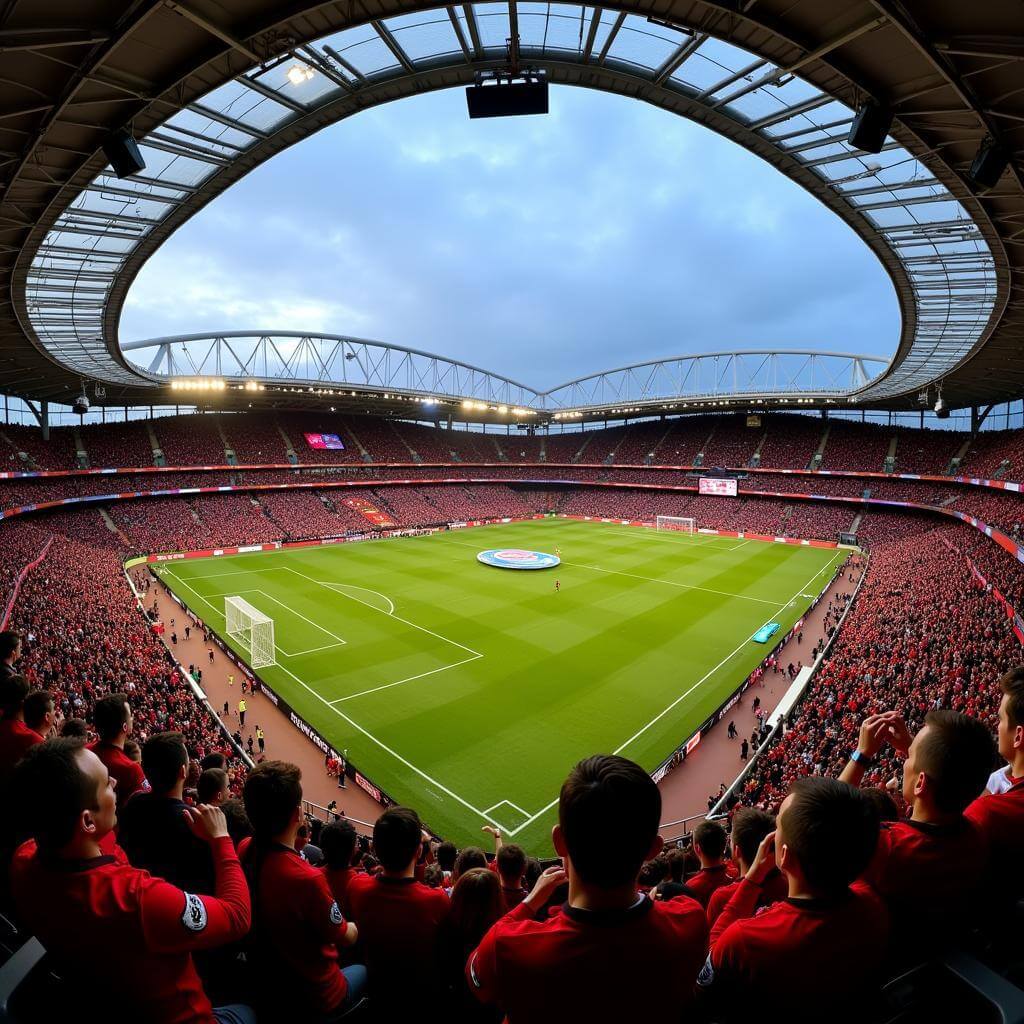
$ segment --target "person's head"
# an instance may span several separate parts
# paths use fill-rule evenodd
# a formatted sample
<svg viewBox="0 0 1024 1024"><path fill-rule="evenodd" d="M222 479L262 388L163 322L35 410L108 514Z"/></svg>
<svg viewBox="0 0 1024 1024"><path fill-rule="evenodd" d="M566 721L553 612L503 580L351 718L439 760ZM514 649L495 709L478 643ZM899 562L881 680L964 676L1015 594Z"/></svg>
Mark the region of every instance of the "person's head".
<svg viewBox="0 0 1024 1024"><path fill-rule="evenodd" d="M249 774L244 785L243 796L246 811L255 837L265 842L297 832L298 827L302 820L302 799L301 770L295 765L278 760L268 760L257 765Z"/></svg>
<svg viewBox="0 0 1024 1024"><path fill-rule="evenodd" d="M17 661L21 654L21 636L19 632L11 630L0 631L0 662L10 665Z"/></svg>
<svg viewBox="0 0 1024 1024"><path fill-rule="evenodd" d="M21 820L43 854L57 854L82 841L97 843L114 829L116 822L115 782L100 759L77 738L60 738L45 741L31 748L15 769L12 791L18 794Z"/></svg>
<svg viewBox="0 0 1024 1024"><path fill-rule="evenodd" d="M998 730L998 747L1000 756L1010 764L1020 767L1024 759L1024 666L1019 666L1004 674L1000 680L1000 685L1003 694L999 707Z"/></svg>
<svg viewBox="0 0 1024 1024"><path fill-rule="evenodd" d="M241 840L252 835L252 828L247 815L243 801L239 798L230 798L221 805L221 810L225 815L229 835L233 843L237 847Z"/></svg>
<svg viewBox="0 0 1024 1024"><path fill-rule="evenodd" d="M101 741L111 743L123 742L131 733L133 725L133 719L127 695L123 693L115 693L106 696L97 701L94 708L93 719L94 727Z"/></svg>
<svg viewBox="0 0 1024 1024"><path fill-rule="evenodd" d="M453 870L458 851L454 843L447 841L443 841L438 845L435 856L436 861L445 873Z"/></svg>
<svg viewBox="0 0 1024 1024"><path fill-rule="evenodd" d="M422 824L416 811L405 807L391 807L381 814L374 825L373 838L374 852L384 871L393 874L405 873L413 867L419 855L422 846L423 834Z"/></svg>
<svg viewBox="0 0 1024 1024"><path fill-rule="evenodd" d="M60 736L67 738L75 738L86 740L88 736L88 725L83 719L77 718L67 718L62 724L60 730Z"/></svg>
<svg viewBox="0 0 1024 1024"><path fill-rule="evenodd" d="M543 872L543 866L538 858L532 857L527 857L527 862L524 874L524 887L531 891Z"/></svg>
<svg viewBox="0 0 1024 1024"><path fill-rule="evenodd" d="M227 770L227 759L223 753L219 752L213 752L204 756L201 760L199 764L200 771L205 771L212 768Z"/></svg>
<svg viewBox="0 0 1024 1024"><path fill-rule="evenodd" d="M139 744L134 739L127 739L124 743L123 752L128 759L137 763L141 763L142 750Z"/></svg>
<svg viewBox="0 0 1024 1024"><path fill-rule="evenodd" d="M727 833L720 822L708 820L703 820L695 828L693 832L693 842L694 850L701 862L702 866L707 866L721 863L725 854L727 843Z"/></svg>
<svg viewBox="0 0 1024 1024"><path fill-rule="evenodd" d="M774 830L776 826L775 819L765 811L755 808L746 807L738 809L733 818L731 840L733 855L745 873L753 862L758 848L764 837Z"/></svg>
<svg viewBox="0 0 1024 1024"><path fill-rule="evenodd" d="M358 840L356 831L350 821L339 819L326 824L321 832L320 842L328 867L334 870L342 870L351 866Z"/></svg>
<svg viewBox="0 0 1024 1024"><path fill-rule="evenodd" d="M183 786L188 773L189 755L182 733L175 731L167 731L155 734L145 741L142 751L142 764L143 770L153 792L159 795L166 795Z"/></svg>
<svg viewBox="0 0 1024 1024"><path fill-rule="evenodd" d="M453 880L457 880L464 873L474 868L487 868L487 862L486 853L480 848L471 846L461 849L456 858L453 868Z"/></svg>
<svg viewBox="0 0 1024 1024"><path fill-rule="evenodd" d="M818 897L831 897L841 894L866 868L877 846L879 825L877 812L872 802L860 790L838 780L809 776L796 780L782 803L776 825L775 846L777 866L791 879L796 879L801 890Z"/></svg>
<svg viewBox="0 0 1024 1024"><path fill-rule="evenodd" d="M444 872L436 862L425 865L423 883L431 888L438 889L442 887L444 879Z"/></svg>
<svg viewBox="0 0 1024 1024"><path fill-rule="evenodd" d="M507 886L520 886L526 866L526 855L521 847L515 844L505 844L498 851L496 857L498 872L503 883Z"/></svg>
<svg viewBox="0 0 1024 1024"><path fill-rule="evenodd" d="M669 851L666 855L666 863L668 871L668 879L677 883L681 883L684 879L687 858L685 852L680 849L676 848Z"/></svg>
<svg viewBox="0 0 1024 1024"><path fill-rule="evenodd" d="M5 678L0 678L0 709L6 717L13 717L22 713L24 704L30 690L29 682L21 675L15 675Z"/></svg>
<svg viewBox="0 0 1024 1024"><path fill-rule="evenodd" d="M470 869L460 876L451 893L450 922L467 945L477 944L493 924L505 914L505 907L497 874L489 869L480 867Z"/></svg>
<svg viewBox="0 0 1024 1024"><path fill-rule="evenodd" d="M657 786L640 766L618 755L595 755L580 762L573 768L561 789L559 800L559 820L552 833L555 851L568 861L568 869L580 882L601 888L623 886L634 883L642 863L659 853L663 845L658 830L661 813L661 797Z"/></svg>
<svg viewBox="0 0 1024 1024"><path fill-rule="evenodd" d="M197 799L200 804L206 804L218 806L222 805L229 797L229 777L227 772L220 768L208 768L200 774L197 784Z"/></svg>
<svg viewBox="0 0 1024 1024"><path fill-rule="evenodd" d="M899 820L901 816L900 808L890 793L885 789L878 787L863 787L862 792L874 805L878 814L880 822L891 822Z"/></svg>
<svg viewBox="0 0 1024 1024"><path fill-rule="evenodd" d="M641 866L638 878L638 885L648 888L652 888L664 880L668 873L668 861L662 853L654 858L645 862Z"/></svg>
<svg viewBox="0 0 1024 1024"><path fill-rule="evenodd" d="M24 720L27 727L45 737L53 727L55 719L55 704L52 696L47 690L37 689L29 692L25 699L23 707Z"/></svg>
<svg viewBox="0 0 1024 1024"><path fill-rule="evenodd" d="M942 815L959 815L984 789L995 762L995 747L988 728L979 720L952 710L936 710L927 713L924 726L913 739L903 769L903 796L908 805L921 804Z"/></svg>

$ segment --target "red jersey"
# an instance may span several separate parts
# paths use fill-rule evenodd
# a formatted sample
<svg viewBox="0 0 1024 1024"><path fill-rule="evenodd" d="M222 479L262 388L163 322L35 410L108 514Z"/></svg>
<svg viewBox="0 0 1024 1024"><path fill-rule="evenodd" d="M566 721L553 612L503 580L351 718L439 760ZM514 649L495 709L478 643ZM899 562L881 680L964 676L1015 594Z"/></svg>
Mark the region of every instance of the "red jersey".
<svg viewBox="0 0 1024 1024"><path fill-rule="evenodd" d="M1009 902L1018 898L1024 890L1019 867L1024 856L1024 778L1011 778L1011 787L1001 794L985 794L977 798L965 811L965 817L977 827L988 844L991 867L990 877L999 879L999 898Z"/></svg>
<svg viewBox="0 0 1024 1024"><path fill-rule="evenodd" d="M560 913L542 921L534 920L528 904L522 904L492 926L466 964L466 977L480 1001L497 1005L506 1014L507 1024L563 1024L567 1021L674 1020L692 1003L695 977L705 956L708 926L700 904L686 896L656 903L643 896L626 910L586 911L565 905Z"/></svg>
<svg viewBox="0 0 1024 1024"><path fill-rule="evenodd" d="M11 869L14 896L20 918L54 958L62 974L81 992L102 992L104 1019L142 1020L156 1024L215 1024L212 1009L193 964L191 951L210 949L241 939L250 926L249 892L230 838L224 837L210 844L216 875L216 896L193 895L130 865L119 846L103 843L114 852L88 861L51 860L39 853L33 840L25 843L17 850Z"/></svg>
<svg viewBox="0 0 1024 1024"><path fill-rule="evenodd" d="M722 864L700 869L696 874L685 880L685 884L702 906L707 908L712 893L717 889L730 883L735 877L728 863Z"/></svg>
<svg viewBox="0 0 1024 1024"><path fill-rule="evenodd" d="M361 869L350 867L342 869L333 869L325 865L321 869L325 877L335 900L346 918L351 918L347 898L347 887L352 878L361 873Z"/></svg>
<svg viewBox="0 0 1024 1024"><path fill-rule="evenodd" d="M143 786L145 778L142 766L125 755L122 749L111 743L97 741L88 746L106 766L111 777L115 778L117 806L122 807L131 795Z"/></svg>
<svg viewBox="0 0 1024 1024"><path fill-rule="evenodd" d="M15 766L31 747L43 741L43 737L27 726L20 719L3 717L0 721L0 781L9 778Z"/></svg>
<svg viewBox="0 0 1024 1024"><path fill-rule="evenodd" d="M248 838L240 843L239 854L253 890L253 926L251 941L254 975L268 983L267 996L273 1004L283 1001L293 1015L326 1014L338 1008L347 995L347 982L339 967L337 943L343 940L348 926L323 872L311 866L294 849L276 843L262 848Z"/></svg>
<svg viewBox="0 0 1024 1024"><path fill-rule="evenodd" d="M891 915L894 935L899 935L901 945L913 947L915 957L922 955L921 946L941 944L945 937L960 934L976 903L978 886L987 862L987 846L979 830L970 822L963 820L954 826L938 826L912 821L882 822L876 853L862 878L885 900Z"/></svg>
<svg viewBox="0 0 1024 1024"><path fill-rule="evenodd" d="M784 875L779 870L773 870L768 876L763 884L756 908L766 907L788 897L788 884ZM718 888L712 893L707 906L707 916L709 926L713 926L727 904L740 885L740 879Z"/></svg>
<svg viewBox="0 0 1024 1024"><path fill-rule="evenodd" d="M348 885L348 900L352 916L359 930L359 943L368 974L371 1002L382 1019L397 1019L397 1015L408 1010L416 1010L421 1014L437 991L436 950L439 928L450 912L450 901L442 890L430 888L412 878L394 878L383 875L373 876L355 875Z"/></svg>
<svg viewBox="0 0 1024 1024"><path fill-rule="evenodd" d="M718 918L711 934L711 951L697 981L702 989L724 999L729 1017L754 1019L757 1009L770 1005L779 992L799 992L805 1015L788 1006L786 1019L845 1020L863 1011L863 1001L875 991L873 984L881 971L889 929L888 914L880 897L865 885L856 882L842 897L829 901L787 898L755 913L762 889L744 878Z"/></svg>

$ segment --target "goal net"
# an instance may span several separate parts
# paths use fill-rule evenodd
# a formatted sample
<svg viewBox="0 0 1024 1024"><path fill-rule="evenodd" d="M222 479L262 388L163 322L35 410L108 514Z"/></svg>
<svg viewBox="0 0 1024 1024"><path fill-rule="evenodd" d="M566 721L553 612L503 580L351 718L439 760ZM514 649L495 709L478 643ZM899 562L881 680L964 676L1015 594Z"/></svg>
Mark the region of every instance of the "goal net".
<svg viewBox="0 0 1024 1024"><path fill-rule="evenodd" d="M656 517L656 529L659 531L666 531L681 532L693 535L696 529L694 518L688 517L682 517L664 516L660 515Z"/></svg>
<svg viewBox="0 0 1024 1024"><path fill-rule="evenodd" d="M254 670L276 664L273 620L242 598L235 596L225 596L226 634L248 652L250 664Z"/></svg>

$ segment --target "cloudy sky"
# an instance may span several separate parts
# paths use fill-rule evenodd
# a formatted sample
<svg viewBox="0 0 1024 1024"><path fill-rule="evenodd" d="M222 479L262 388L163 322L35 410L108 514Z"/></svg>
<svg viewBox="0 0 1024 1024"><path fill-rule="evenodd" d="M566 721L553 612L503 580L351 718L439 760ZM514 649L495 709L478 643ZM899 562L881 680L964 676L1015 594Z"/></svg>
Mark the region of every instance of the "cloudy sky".
<svg viewBox="0 0 1024 1024"><path fill-rule="evenodd" d="M410 99L361 114L291 148L249 175L184 226L145 266L130 291L121 325L121 340L208 330L285 329L341 333L402 344L465 360L541 388L596 370L676 354L746 347L810 347L891 355L900 323L891 283L872 254L835 216L760 160L701 127L633 100L553 86L550 116L469 122L461 89Z"/></svg>

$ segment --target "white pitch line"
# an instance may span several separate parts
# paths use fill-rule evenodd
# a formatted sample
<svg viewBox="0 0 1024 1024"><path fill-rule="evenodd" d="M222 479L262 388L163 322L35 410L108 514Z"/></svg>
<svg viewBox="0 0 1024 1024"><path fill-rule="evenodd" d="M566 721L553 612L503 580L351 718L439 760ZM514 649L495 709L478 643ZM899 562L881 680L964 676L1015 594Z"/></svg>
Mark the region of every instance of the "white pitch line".
<svg viewBox="0 0 1024 1024"><path fill-rule="evenodd" d="M747 544L751 543L753 541L750 539L745 539L739 544L733 547L724 550L730 551L734 551L738 550Z"/></svg>
<svg viewBox="0 0 1024 1024"><path fill-rule="evenodd" d="M278 648L284 655L291 658L295 658L339 647L341 644L336 643L325 645L320 647L312 648L298 652L290 652L286 651L282 648Z"/></svg>
<svg viewBox="0 0 1024 1024"><path fill-rule="evenodd" d="M394 687L463 665L478 659L483 656L478 654L454 663L449 664L396 681L378 686L334 700L329 702L332 706L374 693Z"/></svg>
<svg viewBox="0 0 1024 1024"><path fill-rule="evenodd" d="M613 753L619 754L673 709L737 654L750 641L749 636L713 668L657 715L617 748ZM843 557L841 553L834 557L799 588L792 598L779 607L774 614L778 614L795 600L815 579L834 565L838 558ZM556 798L516 828L507 830L509 835L515 835L557 804L559 799ZM764 625L773 620L771 616Z"/></svg>
<svg viewBox="0 0 1024 1024"><path fill-rule="evenodd" d="M327 587L333 590L340 588L343 590L346 588L358 590L376 595L388 603L390 610L386 613L395 618L395 603L386 595L373 589L345 583L331 583L323 581L316 581L322 586ZM374 607L368 602L361 602L370 607Z"/></svg>
<svg viewBox="0 0 1024 1024"><path fill-rule="evenodd" d="M270 600L276 603L320 631L331 637L341 645L347 644L347 641L307 617L283 602L269 594L257 588L245 588L238 593L257 593Z"/></svg>

